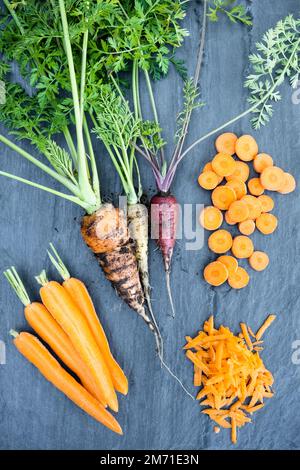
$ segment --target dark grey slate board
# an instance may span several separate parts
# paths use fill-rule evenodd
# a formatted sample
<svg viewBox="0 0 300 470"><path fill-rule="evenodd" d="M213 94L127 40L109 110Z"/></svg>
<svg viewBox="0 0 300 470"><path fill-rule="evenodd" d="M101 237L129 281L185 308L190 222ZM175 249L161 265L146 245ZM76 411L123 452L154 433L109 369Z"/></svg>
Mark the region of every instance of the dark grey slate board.
<svg viewBox="0 0 300 470"><path fill-rule="evenodd" d="M32 278L43 268L51 269L45 252L50 240L54 242L74 275L83 279L89 287L115 354L129 376L130 390L127 398L120 398L119 420L124 430L124 437L117 437L84 414L44 380L14 349L8 335L9 328L26 329L21 307L4 279L0 279L0 339L7 345L7 364L0 367L0 449L229 449L233 447L227 431L215 436L208 418L201 414L197 402L193 402L161 367L154 353L154 342L143 322L117 298L100 271L95 260L82 241L79 232L80 210L67 202L2 178L0 183L1 221L0 256L0 272L14 263L28 284L33 300L39 291ZM268 367L274 372L276 395L239 434L237 449L295 449L300 447L300 415L298 403L300 380L300 367L292 363L292 343L300 337L299 314L300 304L298 286L300 271L299 190L285 198L275 195L279 227L272 237L254 234L255 247L268 251L271 262L268 270L260 274L252 272L249 288L239 292L223 287L213 290L200 278L203 265L213 257L205 246L199 252L185 251L182 243L178 243L173 264L172 282L177 314L175 321L169 317L170 310L165 288L161 257L151 242L150 261L153 290L153 304L164 337L167 362L192 391L192 371L181 350L186 333L194 335L208 315L214 313L217 320L237 330L240 321L247 321L255 330L270 311L279 316L266 336L266 346L263 357ZM247 57L252 47L266 29L288 13L299 14L299 0L254 0L250 3L254 21L253 29L231 25L224 19L217 24L209 24L201 85L202 96L207 105L194 117L189 138L190 142L242 111L247 105L243 81L247 68ZM272 154L277 163L300 178L299 146L300 106L292 105L290 88L286 85L283 90L284 99L277 105L274 117L268 126L255 134L261 150ZM174 192L181 203L209 203L209 194L199 189L196 182L200 168L214 154L213 137L193 151L181 167L174 185ZM181 80L172 72L168 79L156 85L155 90L160 106L160 116L167 138L171 143L174 130L175 115L181 103ZM202 11L202 2L191 1L186 26L192 32L180 54L187 59L189 70L193 72ZM1 146L1 168L49 184L49 179L12 152ZM97 143L103 194L110 198L120 190L119 181L102 148ZM143 185L149 196L153 194L154 184L150 169L142 162ZM229 129L239 134L252 132L247 117Z"/></svg>

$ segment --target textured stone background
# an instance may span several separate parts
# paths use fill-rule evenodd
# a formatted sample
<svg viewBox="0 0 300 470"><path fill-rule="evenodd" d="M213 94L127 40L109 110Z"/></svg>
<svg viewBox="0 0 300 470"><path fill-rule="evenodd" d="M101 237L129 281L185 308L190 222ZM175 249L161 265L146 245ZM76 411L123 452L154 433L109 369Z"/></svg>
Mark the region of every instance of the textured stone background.
<svg viewBox="0 0 300 470"><path fill-rule="evenodd" d="M52 271L45 252L50 240L55 243L73 274L83 279L89 288L110 340L113 350L129 377L130 391L127 398L120 398L120 412L118 416L124 430L124 437L117 437L87 416L47 383L13 348L8 334L9 328L27 329L21 307L4 279L0 279L0 339L7 344L7 364L0 367L0 449L232 449L227 431L215 435L207 416L201 415L197 402L193 402L160 366L154 352L154 342L143 322L118 299L104 278L95 260L82 241L79 233L80 209L69 203L14 182L1 179L0 196L1 207L0 272L14 263L24 278L33 299L37 298L38 290L33 278L43 267ZM276 395L239 434L237 449L294 449L300 447L300 415L298 403L300 379L300 367L292 364L292 342L300 337L299 310L300 239L298 221L300 196L298 191L288 196L275 195L275 212L279 219L279 228L273 236L265 237L257 233L253 237L256 248L268 251L271 263L268 270L261 274L252 272L250 286L239 292L224 286L218 289L211 288L200 278L204 264L214 258L205 245L199 252L186 251L182 242L177 244L173 265L172 282L177 314L176 320L170 319L161 258L152 242L150 248L150 262L153 290L153 304L164 337L167 362L192 391L192 369L185 359L181 349L186 334L195 334L209 314L215 313L216 320L237 329L240 321L247 321L255 330L269 312L276 312L279 317L267 334L263 357L267 366L274 372ZM254 0L250 3L254 21L253 29L232 25L225 19L216 24L209 24L201 85L202 97L206 104L194 117L189 138L190 142L244 110L247 105L243 82L247 67L247 56L264 31L288 13L299 14L299 0ZM299 180L300 107L292 104L290 87L283 86L283 101L277 105L274 117L268 126L255 134L261 150L270 153L278 164L295 174ZM180 168L173 189L180 203L209 203L209 194L199 188L197 182L198 171L214 153L213 137L194 150ZM155 87L160 117L171 148L175 116L181 104L181 79L172 74ZM202 2L191 1L186 24L191 33L181 53L186 58L191 74L194 66L201 20ZM1 146L1 168L49 185L49 179L17 155ZM102 192L109 199L119 191L119 181L106 155L98 145L99 166L102 173ZM153 178L148 167L141 162L145 192L150 196L154 190ZM252 132L246 118L229 129L239 134Z"/></svg>

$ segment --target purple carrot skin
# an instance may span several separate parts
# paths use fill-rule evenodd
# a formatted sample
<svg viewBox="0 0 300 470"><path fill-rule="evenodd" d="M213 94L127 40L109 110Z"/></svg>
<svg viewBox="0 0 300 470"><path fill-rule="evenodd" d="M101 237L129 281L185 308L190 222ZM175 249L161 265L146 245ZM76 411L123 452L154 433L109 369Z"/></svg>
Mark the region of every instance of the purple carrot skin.
<svg viewBox="0 0 300 470"><path fill-rule="evenodd" d="M174 195L161 192L152 197L151 202L151 237L157 240L156 242L162 253L166 275L168 291L172 308L173 316L175 316L175 312L170 287L170 280L171 262L176 239L178 216L178 204Z"/></svg>

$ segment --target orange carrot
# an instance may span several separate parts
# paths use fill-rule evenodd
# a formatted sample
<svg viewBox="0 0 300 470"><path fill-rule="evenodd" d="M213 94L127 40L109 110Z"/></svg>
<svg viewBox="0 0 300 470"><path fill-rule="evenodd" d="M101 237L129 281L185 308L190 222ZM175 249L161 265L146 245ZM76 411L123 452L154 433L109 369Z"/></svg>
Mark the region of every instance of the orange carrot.
<svg viewBox="0 0 300 470"><path fill-rule="evenodd" d="M36 278L41 285L40 293L43 303L47 309L68 335L74 347L89 368L97 385L101 391L109 407L114 411L118 411L118 402L112 381L110 372L87 321L85 317L65 288L57 282L53 281L48 281L44 271Z"/></svg>
<svg viewBox="0 0 300 470"><path fill-rule="evenodd" d="M256 226L254 221L251 219L247 219L247 220L240 222L238 226L239 230L243 235L247 235L248 236L252 234L255 230Z"/></svg>
<svg viewBox="0 0 300 470"><path fill-rule="evenodd" d="M240 323L241 328L243 336L246 342L246 343L250 350L254 349L253 348L253 345L248 332L247 325L244 323Z"/></svg>
<svg viewBox="0 0 300 470"><path fill-rule="evenodd" d="M230 206L228 210L228 215L229 219L236 223L241 222L248 219L249 215L249 210L248 206L244 201L240 200L241 201L234 201Z"/></svg>
<svg viewBox="0 0 300 470"><path fill-rule="evenodd" d="M248 188L250 193L255 196L259 196L263 194L264 192L264 188L261 183L259 178L251 178L248 182Z"/></svg>
<svg viewBox="0 0 300 470"><path fill-rule="evenodd" d="M228 283L231 287L235 289L239 289L243 288L247 286L249 282L249 276L247 272L244 268L240 267L239 266L235 273L231 274L232 275L228 277Z"/></svg>
<svg viewBox="0 0 300 470"><path fill-rule="evenodd" d="M249 211L249 219L253 219L254 220L261 215L262 209L259 199L252 195L245 195L241 200L247 204Z"/></svg>
<svg viewBox="0 0 300 470"><path fill-rule="evenodd" d="M217 208L212 206L208 206L203 209L200 215L200 219L199 220L201 225L207 230L215 230L219 228L222 224L223 220L223 216L221 211Z"/></svg>
<svg viewBox="0 0 300 470"><path fill-rule="evenodd" d="M294 191L296 187L296 182L294 177L290 174L285 172L284 175L284 179L283 183L279 189L278 192L282 194L286 194L290 193Z"/></svg>
<svg viewBox="0 0 300 470"><path fill-rule="evenodd" d="M225 282L227 280L228 276L228 271L225 265L219 261L215 261L215 262L210 263L205 267L203 275L204 275L204 279L210 284L214 286L219 286Z"/></svg>
<svg viewBox="0 0 300 470"><path fill-rule="evenodd" d="M238 263L236 259L232 256L226 255L222 255L217 258L217 260L225 265L228 271L229 276L230 275L236 272L236 271L238 267Z"/></svg>
<svg viewBox="0 0 300 470"><path fill-rule="evenodd" d="M250 161L254 159L254 158L258 153L258 146L255 140L252 136L248 135L242 135L236 142L235 150L237 155L241 160L246 161Z"/></svg>
<svg viewBox="0 0 300 470"><path fill-rule="evenodd" d="M225 214L225 220L228 225L234 225L237 223L233 221L230 217L228 211L226 211Z"/></svg>
<svg viewBox="0 0 300 470"><path fill-rule="evenodd" d="M225 153L231 155L235 154L235 145L237 140L237 136L233 133L227 132L228 133L224 133L217 137L216 142L215 140L215 145L217 152L221 153Z"/></svg>
<svg viewBox="0 0 300 470"><path fill-rule="evenodd" d="M226 186L230 187L235 191L237 199L239 200L240 199L247 194L247 188L245 183L241 180L237 178L231 178L226 184Z"/></svg>
<svg viewBox="0 0 300 470"><path fill-rule="evenodd" d="M228 210L228 209L233 201L234 202L237 198L235 191L233 189L226 186L218 186L213 190L212 195L212 199L213 205L221 210Z"/></svg>
<svg viewBox="0 0 300 470"><path fill-rule="evenodd" d="M232 243L232 238L231 234L227 230L221 229L220 229L211 234L208 240L208 245L211 250L216 253L221 254L225 253L229 250L231 249Z"/></svg>
<svg viewBox="0 0 300 470"><path fill-rule="evenodd" d="M263 170L268 167L273 166L273 160L271 156L265 153L259 153L254 159L253 164L254 168L257 173L262 173Z"/></svg>
<svg viewBox="0 0 300 470"><path fill-rule="evenodd" d="M272 214L268 213L262 213L256 220L256 226L260 232L266 235L268 235L272 233L276 230L278 223L277 217Z"/></svg>
<svg viewBox="0 0 300 470"><path fill-rule="evenodd" d="M234 171L232 174L226 177L226 180L229 181L232 179L237 179L243 181L241 182L245 182L248 180L250 169L249 171L249 167L247 163L240 161L236 161L236 163Z"/></svg>
<svg viewBox="0 0 300 470"><path fill-rule="evenodd" d="M252 268L257 271L263 271L268 266L269 262L269 258L267 254L261 251L254 251L252 255L251 255L249 259L249 263Z"/></svg>
<svg viewBox="0 0 300 470"><path fill-rule="evenodd" d="M262 195L258 197L258 201L260 202L262 208L262 212L269 212L273 210L274 206L274 201L270 196L264 195Z"/></svg>
<svg viewBox="0 0 300 470"><path fill-rule="evenodd" d="M63 285L70 295L85 317L110 371L113 383L116 390L125 395L128 393L128 381L123 371L114 358L110 350L110 346L98 316L97 315L93 302L84 283L76 278L72 278L69 272L52 244L50 244L53 254L47 251L51 261L58 271L61 276L64 280Z"/></svg>
<svg viewBox="0 0 300 470"><path fill-rule="evenodd" d="M77 305L84 314L93 333L99 348L105 360L110 372L115 389L126 396L128 392L128 381L123 371L119 365L114 359L110 350L109 344L102 326L97 315L91 298L84 284L79 280L75 278L70 278L64 281L63 285Z"/></svg>
<svg viewBox="0 0 300 470"><path fill-rule="evenodd" d="M212 162L212 166L213 170L217 175L222 176L222 177L231 175L234 172L236 163L232 156L228 154L224 153L219 153L213 158Z"/></svg>
<svg viewBox="0 0 300 470"><path fill-rule="evenodd" d="M10 269L5 271L4 274L10 284L18 297L25 307L24 312L25 317L28 323L44 342L49 345L54 352L63 362L66 366L76 374L81 381L84 387L100 402L106 407L107 405L102 393L98 388L90 371L75 349L68 336L42 303L36 302L31 303L23 283L14 267Z"/></svg>
<svg viewBox="0 0 300 470"><path fill-rule="evenodd" d="M211 162L207 162L204 166L202 172L203 173L207 171L212 171L214 172L212 165L212 163ZM218 184L220 184L222 182L223 178L222 176L217 175L218 179Z"/></svg>
<svg viewBox="0 0 300 470"><path fill-rule="evenodd" d="M271 166L264 169L260 176L260 180L261 184L265 189L273 191L278 191L283 186L285 178L283 170L280 168L275 166Z"/></svg>
<svg viewBox="0 0 300 470"><path fill-rule="evenodd" d="M235 237L232 244L232 252L235 257L243 259L244 258L249 258L252 254L254 250L253 242L252 241L249 237L242 235Z"/></svg>
<svg viewBox="0 0 300 470"><path fill-rule="evenodd" d="M116 433L122 434L122 429L114 417L68 373L62 368L58 362L49 352L36 337L31 334L23 332L19 334L13 331L11 333L14 337L14 343L19 352L40 371L43 376L78 406L95 419Z"/></svg>
<svg viewBox="0 0 300 470"><path fill-rule="evenodd" d="M204 189L209 190L216 188L219 183L219 178L217 174L213 171L205 171L199 175L198 180L199 185Z"/></svg>
<svg viewBox="0 0 300 470"><path fill-rule="evenodd" d="M259 329L256 334L256 340L258 341L260 340L267 329L276 318L276 315L269 315L268 317L263 324Z"/></svg>

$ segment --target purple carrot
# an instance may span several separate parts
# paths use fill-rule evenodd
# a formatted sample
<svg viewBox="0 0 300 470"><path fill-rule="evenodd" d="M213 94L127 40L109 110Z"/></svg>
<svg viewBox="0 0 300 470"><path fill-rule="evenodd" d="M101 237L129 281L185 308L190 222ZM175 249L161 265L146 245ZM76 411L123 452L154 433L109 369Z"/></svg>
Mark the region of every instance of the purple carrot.
<svg viewBox="0 0 300 470"><path fill-rule="evenodd" d="M176 239L178 216L178 205L175 196L161 192L152 197L151 202L151 234L152 238L156 239L157 244L162 253L166 275L167 287L172 309L173 317L175 316L175 311L170 288L170 280L171 262Z"/></svg>

